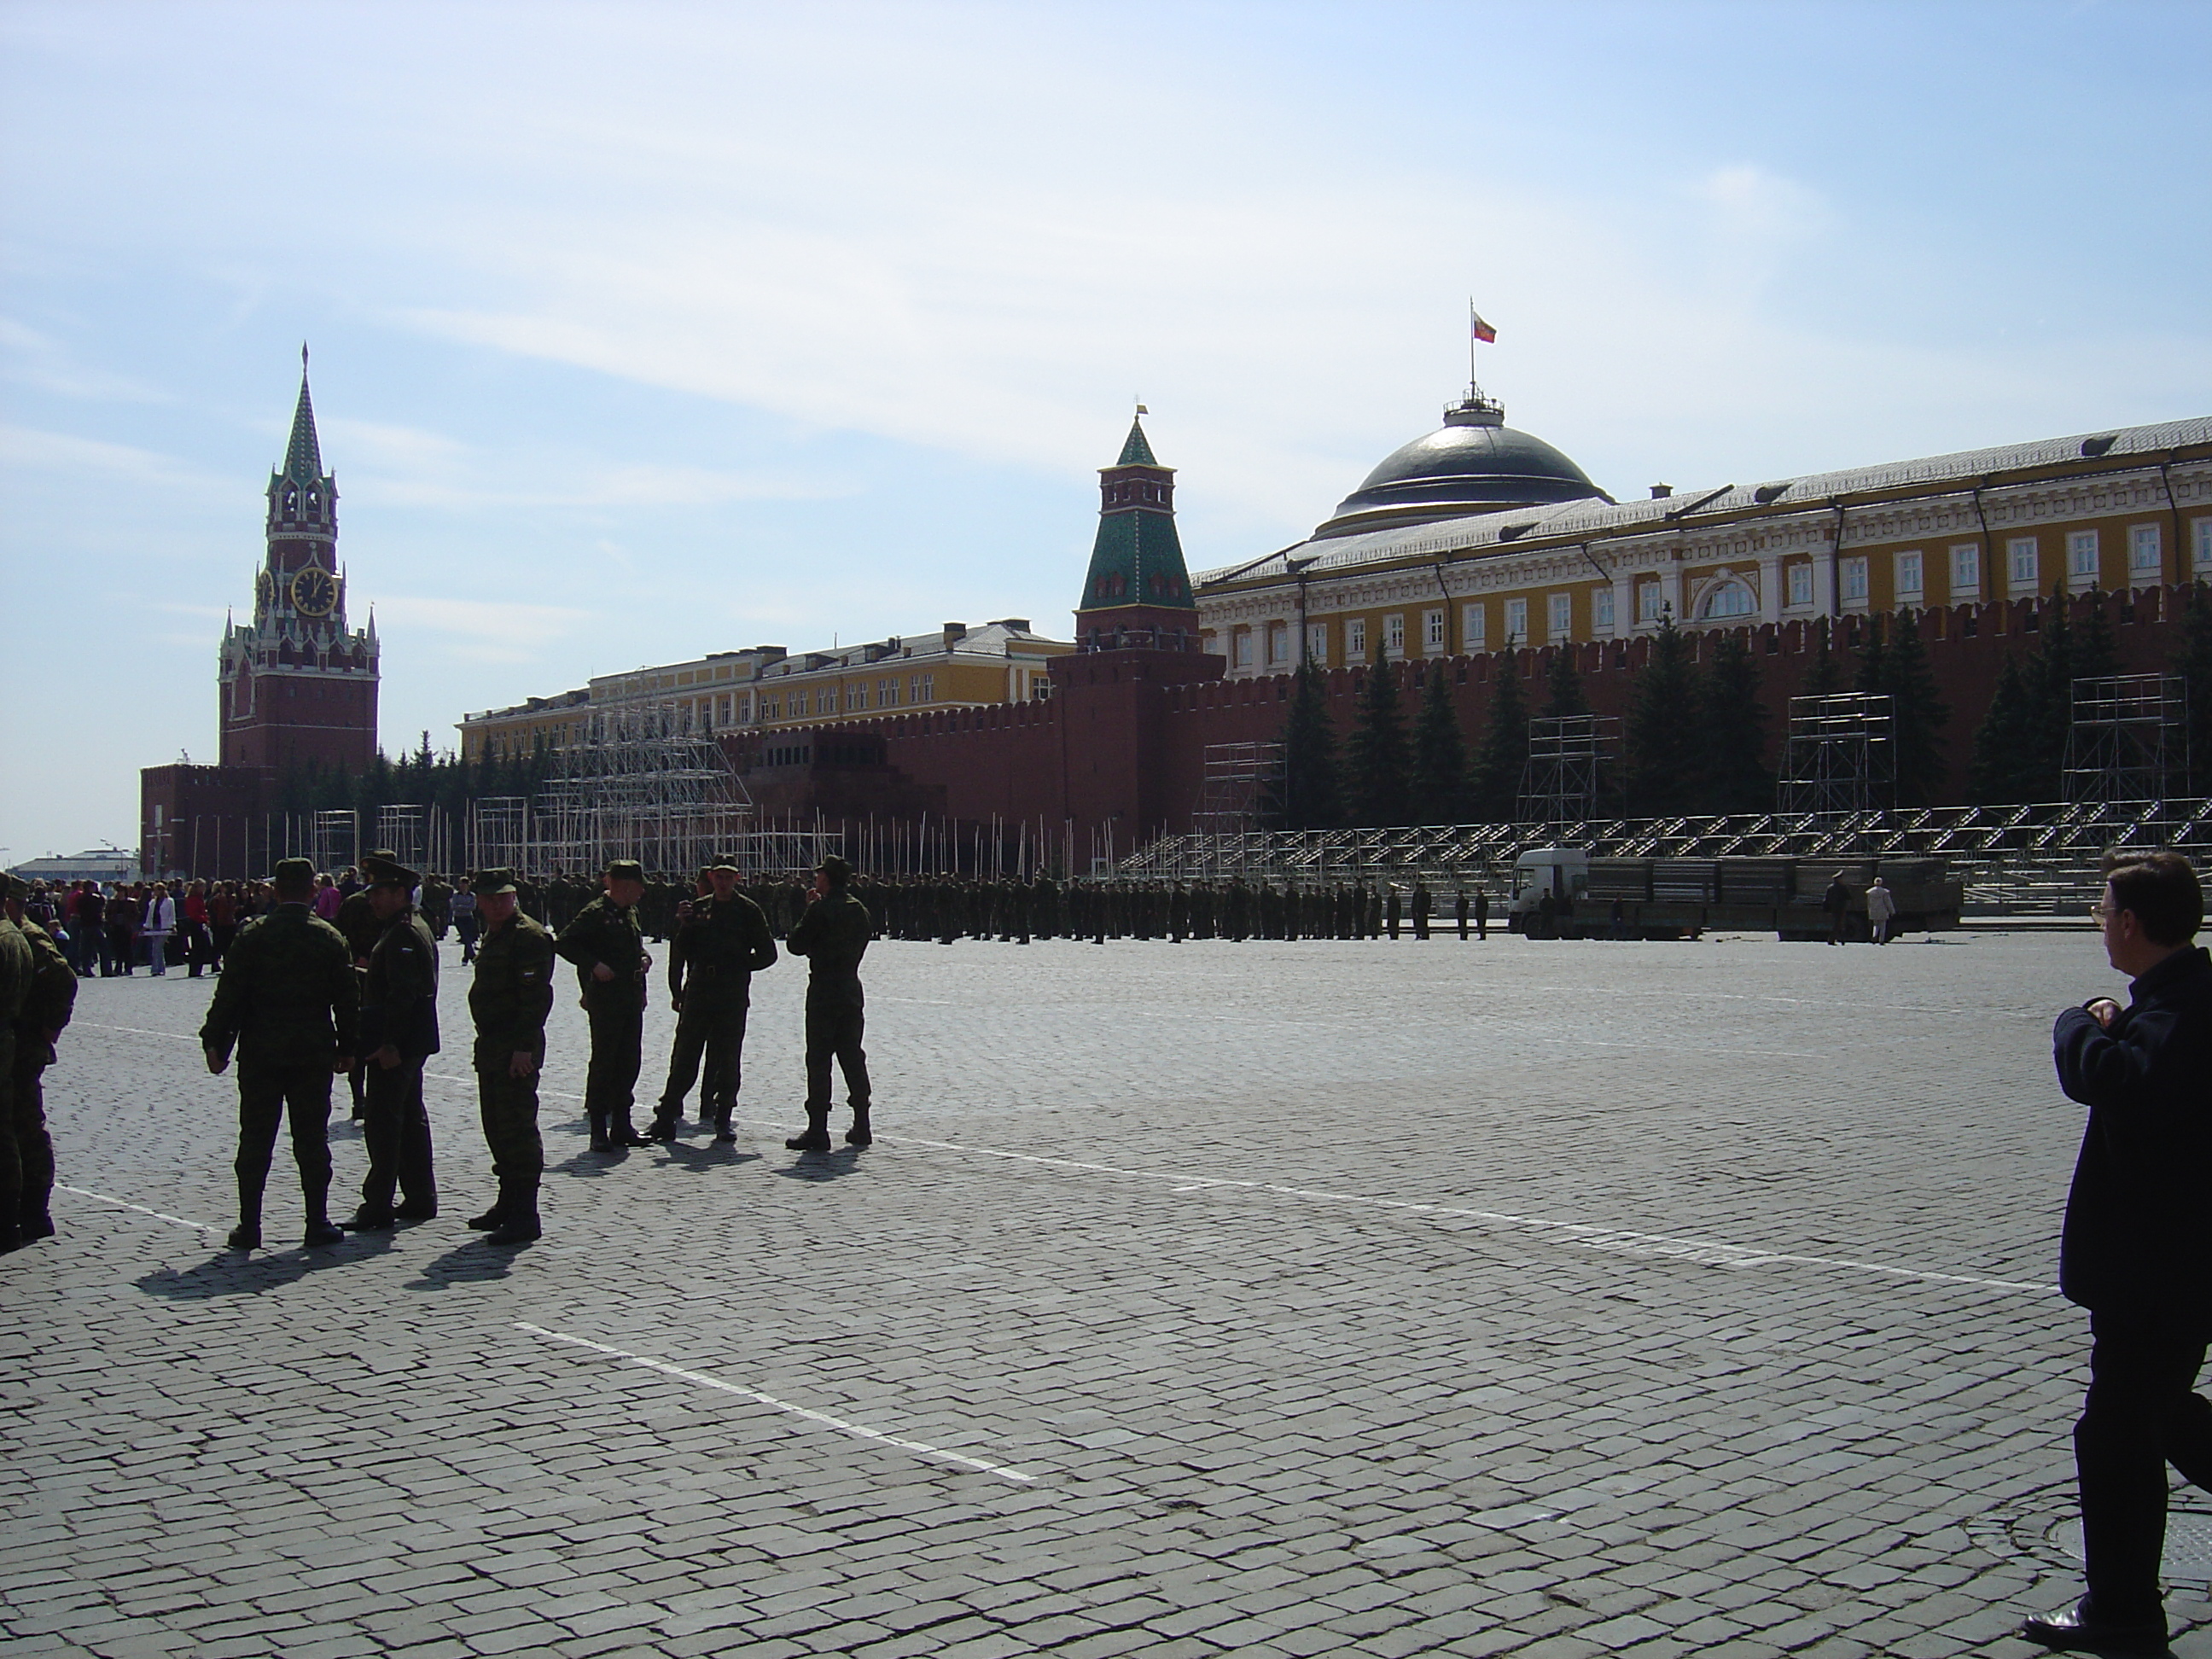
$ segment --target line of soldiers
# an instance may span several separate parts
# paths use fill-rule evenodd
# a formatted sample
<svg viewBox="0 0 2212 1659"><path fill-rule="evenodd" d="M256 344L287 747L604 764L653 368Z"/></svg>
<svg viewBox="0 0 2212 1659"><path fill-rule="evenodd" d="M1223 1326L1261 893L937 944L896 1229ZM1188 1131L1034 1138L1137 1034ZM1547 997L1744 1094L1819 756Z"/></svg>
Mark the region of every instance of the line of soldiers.
<svg viewBox="0 0 2212 1659"><path fill-rule="evenodd" d="M1486 937L1491 905L1487 892L1459 887L1442 903L1425 884L1367 883L1306 885L1249 882L1240 876L1224 882L1057 882L1042 874L1028 881L924 878L873 882L862 890L888 938L951 943L960 937L1027 943L1030 939L1244 939L1399 938L1404 929L1425 940L1447 911L1461 938Z"/></svg>
<svg viewBox="0 0 2212 1659"><path fill-rule="evenodd" d="M361 861L366 884L328 923L312 913L315 872L304 858L277 864L271 911L240 932L225 963L199 1036L212 1074L239 1057L240 1134L234 1165L240 1217L227 1242L236 1249L259 1247L264 1195L279 1125L289 1118L309 1247L438 1214L438 1198L422 1085L425 1062L439 1050L437 945L413 900L422 878L386 851ZM556 956L574 966L592 1039L585 1106L595 1152L671 1139L704 1059L701 1118L730 1140L751 973L775 961L775 943L761 908L737 890L738 866L726 860L704 873L703 890L673 925L669 988L679 1018L670 1071L648 1137L631 1124L650 966L637 911L647 884L635 860L614 860L603 872L600 895L582 905L556 936L520 908L520 884L509 869L483 870L471 879L480 927L469 998L480 1118L499 1191L492 1206L468 1223L496 1246L517 1246L543 1236L538 1197L544 1167L538 1096ZM843 1071L853 1115L848 1145L872 1143L860 964L874 928L868 912L850 892L851 866L835 855L822 862L787 948L811 960L806 1008L807 1128L785 1141L794 1151L828 1150L832 1060ZM334 1224L327 1209L331 1172L327 1132L334 1076L356 1075L368 1169L354 1215ZM0 959L0 996L10 981Z"/></svg>
<svg viewBox="0 0 2212 1659"><path fill-rule="evenodd" d="M54 1060L59 1035L70 1020L78 974L52 934L24 913L29 884L13 875L0 875L0 1254L54 1235L49 1205L56 1171L44 1113L43 1073Z"/></svg>

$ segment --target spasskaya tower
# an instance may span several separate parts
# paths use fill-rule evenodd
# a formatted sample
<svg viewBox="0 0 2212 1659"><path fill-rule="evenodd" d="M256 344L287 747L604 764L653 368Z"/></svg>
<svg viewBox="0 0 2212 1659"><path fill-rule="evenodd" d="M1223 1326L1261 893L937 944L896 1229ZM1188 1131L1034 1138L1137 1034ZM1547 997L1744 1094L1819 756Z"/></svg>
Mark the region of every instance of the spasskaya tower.
<svg viewBox="0 0 2212 1659"><path fill-rule="evenodd" d="M363 630L349 630L345 611L346 578L337 556L337 491L333 477L324 471L307 374L307 349L303 344L301 382L284 459L268 483L264 562L257 575L252 623L227 623L219 659L221 764L278 770L309 761L359 774L376 750L379 653L373 617Z"/></svg>

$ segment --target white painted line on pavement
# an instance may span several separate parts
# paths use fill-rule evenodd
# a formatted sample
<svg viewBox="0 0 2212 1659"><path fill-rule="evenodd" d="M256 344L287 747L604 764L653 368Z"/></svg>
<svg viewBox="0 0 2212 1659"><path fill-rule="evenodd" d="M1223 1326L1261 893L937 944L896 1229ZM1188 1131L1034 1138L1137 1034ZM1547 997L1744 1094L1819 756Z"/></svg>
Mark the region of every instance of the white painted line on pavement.
<svg viewBox="0 0 2212 1659"><path fill-rule="evenodd" d="M1752 1267L1776 1263L1849 1270L1913 1281L2041 1295L2057 1293L2057 1285L1937 1272L1849 1259L1777 1251L1715 1241L1690 1239L1459 1206L1257 1182L1206 1180L1205 1184L1237 1187L1279 1196L1486 1222L1556 1235L1581 1246L1627 1255L1675 1257L1733 1267ZM1016 1152L879 1133L877 1140L895 1145L902 1142L969 1155L1138 1179L1188 1183L1194 1179L1188 1173L1134 1170L1036 1154Z"/></svg>
<svg viewBox="0 0 2212 1659"><path fill-rule="evenodd" d="M1035 1485L1038 1477L1007 1467L869 1428L761 1392L597 1341L547 1329L525 1322L514 1322L514 1328L549 1340L583 1348L681 1380L731 1394L768 1407L863 1439L905 1450L923 1457L948 1462L1019 1484Z"/></svg>
<svg viewBox="0 0 2212 1659"><path fill-rule="evenodd" d="M1173 1172L1135 1170L1043 1155L1003 1151L908 1136L877 1134L878 1140L892 1145L902 1143L958 1153L1140 1180L1180 1182L1183 1192L1204 1187L1237 1187L1285 1197L1480 1221L1559 1236L1579 1246L1626 1255L1672 1258L1736 1268L1781 1264L1852 1271L1910 1281L2038 1295L2057 1295L2057 1285L1939 1272L1850 1259L1777 1251L1720 1241L1692 1239L1464 1207ZM474 1079L425 1073L441 1081L465 1083ZM775 1127L751 1120L748 1126L773 1133ZM560 1098L581 1099L579 1096L540 1090ZM149 1031L137 1034L176 1037L179 1034ZM95 1028L126 1031L134 1028L100 1026Z"/></svg>
<svg viewBox="0 0 2212 1659"><path fill-rule="evenodd" d="M178 1217L126 1200L72 1185L57 1182L55 1188L144 1215L168 1223L215 1236L222 1236L222 1229Z"/></svg>

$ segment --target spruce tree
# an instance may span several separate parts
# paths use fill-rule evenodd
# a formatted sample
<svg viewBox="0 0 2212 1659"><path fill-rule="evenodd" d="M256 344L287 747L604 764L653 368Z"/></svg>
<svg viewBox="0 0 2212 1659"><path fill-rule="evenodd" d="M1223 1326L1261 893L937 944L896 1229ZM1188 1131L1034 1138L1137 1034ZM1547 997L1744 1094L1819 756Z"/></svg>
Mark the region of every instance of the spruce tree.
<svg viewBox="0 0 2212 1659"><path fill-rule="evenodd" d="M1354 729L1347 745L1347 784L1356 822L1365 826L1389 827L1405 824L1408 817L1408 744L1395 673L1378 652L1378 659L1367 672Z"/></svg>
<svg viewBox="0 0 2212 1659"><path fill-rule="evenodd" d="M1897 801L1899 805L1931 805L1943 779L1943 729L1950 718L1950 708L1941 698L1915 612L1908 610L1898 612L1884 665L1882 687L1892 698L1893 736Z"/></svg>
<svg viewBox="0 0 2212 1659"><path fill-rule="evenodd" d="M1580 677L1574 667L1571 647L1562 646L1553 651L1546 675L1548 702L1543 714L1549 717L1564 717L1591 713Z"/></svg>
<svg viewBox="0 0 2212 1659"><path fill-rule="evenodd" d="M1775 777L1765 762L1766 714L1759 701L1760 673L1745 638L1732 631L1719 636L1702 689L1700 702L1705 771L1702 782L1705 810L1721 814L1764 812L1774 808Z"/></svg>
<svg viewBox="0 0 2212 1659"><path fill-rule="evenodd" d="M1341 803L1335 737L1322 672L1310 659L1301 665L1293 678L1292 693L1283 732L1283 772L1273 788L1268 815L1278 827L1289 830L1330 829L1340 822Z"/></svg>
<svg viewBox="0 0 2212 1659"><path fill-rule="evenodd" d="M1702 775L1698 708L1701 676L1692 659L1691 641L1662 614L1645 665L1636 674L1626 734L1628 811L1637 817L1671 816L1696 810Z"/></svg>
<svg viewBox="0 0 2212 1659"><path fill-rule="evenodd" d="M2071 672L2074 678L2109 678L2120 673L2119 653L2106 608L2106 596L2101 590L2092 590L2087 596L2087 614L2081 628L2073 636Z"/></svg>
<svg viewBox="0 0 2212 1659"><path fill-rule="evenodd" d="M2018 800L2051 803L2063 799L2064 756L2072 719L2072 684L2076 673L2076 659L2063 585L2055 587L2050 602L2040 610L2040 646L2025 672L2027 716L2022 733Z"/></svg>
<svg viewBox="0 0 2212 1659"><path fill-rule="evenodd" d="M1888 692L1888 653L1876 619L1869 617L1867 621L1865 641L1859 649L1859 663L1852 690L1861 693L1882 694Z"/></svg>
<svg viewBox="0 0 2212 1659"><path fill-rule="evenodd" d="M2202 580L2191 584L2185 604L2181 638L2170 670L2185 679L2190 771L2187 787L2193 795L2212 789L2212 592Z"/></svg>
<svg viewBox="0 0 2212 1659"><path fill-rule="evenodd" d="M1968 780L1969 799L1977 805L2011 805L2030 799L2029 735L2035 698L2014 653L2008 653L2002 659L1987 713L1973 739Z"/></svg>
<svg viewBox="0 0 2212 1659"><path fill-rule="evenodd" d="M1528 755L1528 705L1520 683L1518 653L1510 645L1496 655L1487 727L1474 762L1472 787L1477 814L1482 821L1504 823L1515 820L1520 786Z"/></svg>
<svg viewBox="0 0 2212 1659"><path fill-rule="evenodd" d="M1414 732L1413 778L1413 818L1416 823L1432 824L1453 823L1463 819L1468 790L1468 753L1450 690L1450 677L1444 663L1438 661L1431 665Z"/></svg>
<svg viewBox="0 0 2212 1659"><path fill-rule="evenodd" d="M1817 646L1810 649L1812 659L1802 679L1800 696L1825 696L1842 690L1843 672L1831 647L1831 630L1829 619L1822 617L1817 623Z"/></svg>

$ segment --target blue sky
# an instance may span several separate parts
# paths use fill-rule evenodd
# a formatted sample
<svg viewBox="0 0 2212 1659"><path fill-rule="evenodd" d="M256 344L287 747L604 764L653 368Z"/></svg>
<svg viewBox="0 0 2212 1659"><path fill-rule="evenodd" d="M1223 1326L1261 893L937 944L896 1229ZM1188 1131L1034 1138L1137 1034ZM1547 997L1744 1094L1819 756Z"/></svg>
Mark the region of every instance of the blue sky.
<svg viewBox="0 0 2212 1659"><path fill-rule="evenodd" d="M1559 444L1613 493L1731 483L2212 411L2205 5L1500 4L861 6L0 3L0 557L15 627L0 662L0 860L134 838L137 767L215 753L214 659L225 607L250 608L264 486L280 451L306 337L356 616L374 602L384 643L383 742L450 745L458 716L642 663L770 641L795 647L1013 615L1063 634L1095 520L1095 481L1143 397L1195 567L1232 562L1296 539L1461 389L1468 296L1500 331L1482 373L1515 424Z"/></svg>

